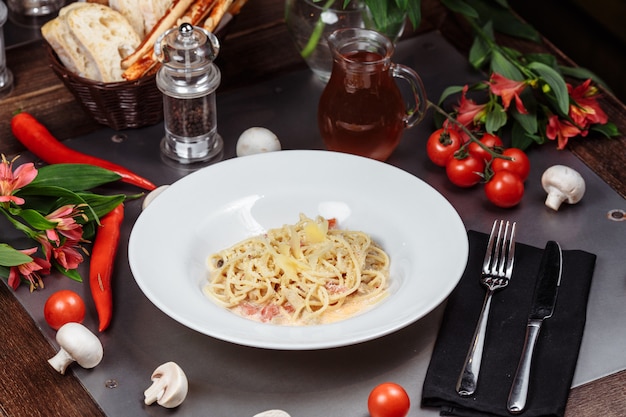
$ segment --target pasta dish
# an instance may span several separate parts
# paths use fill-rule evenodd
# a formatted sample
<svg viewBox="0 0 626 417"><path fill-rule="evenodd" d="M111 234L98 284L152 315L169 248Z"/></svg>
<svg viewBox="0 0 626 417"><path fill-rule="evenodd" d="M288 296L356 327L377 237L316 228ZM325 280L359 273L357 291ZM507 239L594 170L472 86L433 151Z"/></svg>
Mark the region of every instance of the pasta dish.
<svg viewBox="0 0 626 417"><path fill-rule="evenodd" d="M298 223L269 230L265 234L249 238L229 248L209 256L207 261L209 273L208 283L203 288L204 293L220 305L242 316L259 321L277 324L299 325L329 323L349 317L363 311L386 296L389 271L389 256L365 232L336 229L336 222L319 216L313 219L301 214Z"/></svg>

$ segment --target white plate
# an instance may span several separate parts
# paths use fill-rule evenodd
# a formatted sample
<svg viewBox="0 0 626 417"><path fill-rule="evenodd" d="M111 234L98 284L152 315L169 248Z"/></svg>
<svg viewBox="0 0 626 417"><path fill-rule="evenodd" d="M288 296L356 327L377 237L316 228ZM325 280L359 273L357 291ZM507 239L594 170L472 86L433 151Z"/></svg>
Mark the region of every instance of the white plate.
<svg viewBox="0 0 626 417"><path fill-rule="evenodd" d="M232 159L204 168L172 184L142 212L133 228L129 243L129 259L132 272L139 286L149 300L170 317L194 330L219 339L253 347L292 350L319 349L349 345L377 338L403 328L424 316L440 304L456 286L466 266L468 251L467 233L459 215L444 197L420 179L391 165L352 155L323 151L298 151L294 150L260 154ZM208 255L265 230L297 222L300 212L312 217L318 215L338 218L340 227L367 232L390 254L390 296L376 306L360 315L334 323L309 326L282 326L256 322L240 317L217 305L203 295L201 288L206 279L205 261Z"/></svg>

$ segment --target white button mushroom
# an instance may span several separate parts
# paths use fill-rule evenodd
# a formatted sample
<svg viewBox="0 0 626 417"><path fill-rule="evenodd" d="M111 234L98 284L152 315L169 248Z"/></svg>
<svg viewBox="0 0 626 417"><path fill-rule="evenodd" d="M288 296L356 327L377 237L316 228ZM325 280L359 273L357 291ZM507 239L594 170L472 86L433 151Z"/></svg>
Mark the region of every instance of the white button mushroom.
<svg viewBox="0 0 626 417"><path fill-rule="evenodd" d="M290 417L290 415L286 412L282 410L269 410L262 412L255 415L252 417Z"/></svg>
<svg viewBox="0 0 626 417"><path fill-rule="evenodd" d="M271 130L261 127L253 127L244 131L239 138L236 147L236 154L238 157L267 152L280 151L281 149L281 144L277 136Z"/></svg>
<svg viewBox="0 0 626 417"><path fill-rule="evenodd" d="M101 362L103 355L103 348L99 338L83 325L75 322L70 322L60 327L56 335L56 340L60 346L59 352L48 361L53 368L64 375L66 369L71 363L75 361L83 368L92 368L96 366Z"/></svg>
<svg viewBox="0 0 626 417"><path fill-rule="evenodd" d="M145 401L145 405L151 405L156 401L158 404L166 408L173 408L178 406L185 400L188 390L188 383L187 378L180 366L173 362L167 362L156 368L151 377L153 383L149 388L144 391Z"/></svg>
<svg viewBox="0 0 626 417"><path fill-rule="evenodd" d="M546 170L542 175L541 182L544 189L548 194L545 203L546 206L556 211L560 208L561 203L566 202L570 204L578 203L582 198L585 192L585 182L581 175L575 170L569 167L562 165L554 165Z"/></svg>
<svg viewBox="0 0 626 417"><path fill-rule="evenodd" d="M142 204L142 211L146 209L154 200L159 195L166 189L170 186L168 185L161 185L147 194Z"/></svg>

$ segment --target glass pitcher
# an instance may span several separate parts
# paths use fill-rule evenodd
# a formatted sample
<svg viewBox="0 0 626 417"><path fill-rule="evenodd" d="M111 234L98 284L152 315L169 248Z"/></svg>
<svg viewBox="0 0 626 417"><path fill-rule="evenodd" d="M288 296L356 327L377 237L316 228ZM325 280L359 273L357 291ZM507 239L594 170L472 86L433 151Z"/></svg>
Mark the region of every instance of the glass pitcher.
<svg viewBox="0 0 626 417"><path fill-rule="evenodd" d="M405 129L414 126L422 120L427 106L427 101L423 84L418 74L408 67L393 63L391 59L394 49L393 43L385 36L373 30L353 28L335 30L329 37L328 41L334 60L331 76L320 98L318 109L318 123L321 135L328 150L350 153L383 161L387 159L398 145ZM407 108L407 104L396 82L396 78L408 82L415 108Z"/></svg>

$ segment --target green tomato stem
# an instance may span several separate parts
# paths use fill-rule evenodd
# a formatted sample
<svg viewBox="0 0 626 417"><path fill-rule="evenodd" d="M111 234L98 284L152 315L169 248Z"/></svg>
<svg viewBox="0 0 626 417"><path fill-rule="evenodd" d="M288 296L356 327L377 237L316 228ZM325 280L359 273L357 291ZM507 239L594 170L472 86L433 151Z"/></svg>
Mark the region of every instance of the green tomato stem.
<svg viewBox="0 0 626 417"><path fill-rule="evenodd" d="M429 100L427 102L428 106L432 108L437 112L444 116L447 120L459 127L462 131L468 135L470 142L463 145L463 148L466 148L471 141L476 143L493 157L510 160L513 158L506 156L494 151L478 139L474 135L469 129L457 120L451 116L440 107L434 103Z"/></svg>

